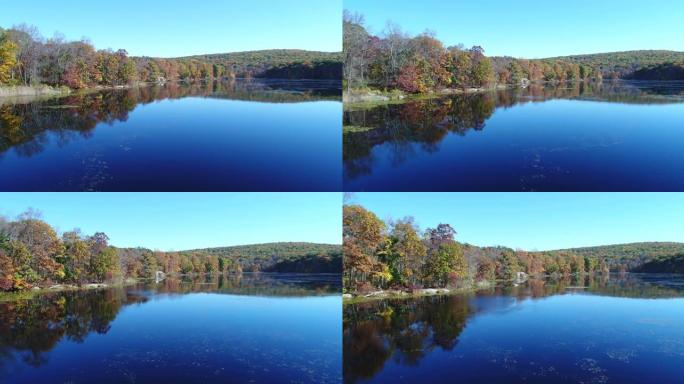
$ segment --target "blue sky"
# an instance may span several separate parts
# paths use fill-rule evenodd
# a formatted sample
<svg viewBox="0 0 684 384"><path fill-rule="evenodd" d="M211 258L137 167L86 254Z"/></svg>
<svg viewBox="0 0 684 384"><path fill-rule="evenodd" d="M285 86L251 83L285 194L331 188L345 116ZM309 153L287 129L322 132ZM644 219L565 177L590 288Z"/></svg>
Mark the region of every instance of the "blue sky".
<svg viewBox="0 0 684 384"><path fill-rule="evenodd" d="M341 215L342 193L335 193L0 193L0 215L13 218L30 207L41 210L43 219L62 232L78 227L87 235L100 231L107 233L112 244L120 247L139 246L162 250L176 250L282 241L299 241L341 244Z"/></svg>
<svg viewBox="0 0 684 384"><path fill-rule="evenodd" d="M222 0L200 2L183 0L119 0L114 2L78 0L47 1L43 0L3 1L0 16L0 26L6 28L23 23L37 26L43 35L49 37L56 31L63 33L70 41L88 37L98 49L126 49L132 55L140 56L167 57L279 48L293 48L310 50L341 51L342 0L256 0L252 1Z"/></svg>
<svg viewBox="0 0 684 384"><path fill-rule="evenodd" d="M656 0L650 3L639 0L577 0L569 2L542 0L420 0L344 0L344 8L364 14L368 24L375 33L383 31L387 19L397 23L412 34L417 34L429 29L436 32L438 38L448 45L464 44L468 46L481 45L489 56L507 56L531 58L549 57L576 54L645 49L663 49L684 51L684 0Z"/></svg>
<svg viewBox="0 0 684 384"><path fill-rule="evenodd" d="M413 216L422 229L435 226L440 223L450 223L458 233L457 239L462 242L485 246L501 245L528 250L543 250L647 241L684 241L684 193L677 194L657 193L647 194L623 193L356 193L353 199L375 213L382 219Z"/></svg>

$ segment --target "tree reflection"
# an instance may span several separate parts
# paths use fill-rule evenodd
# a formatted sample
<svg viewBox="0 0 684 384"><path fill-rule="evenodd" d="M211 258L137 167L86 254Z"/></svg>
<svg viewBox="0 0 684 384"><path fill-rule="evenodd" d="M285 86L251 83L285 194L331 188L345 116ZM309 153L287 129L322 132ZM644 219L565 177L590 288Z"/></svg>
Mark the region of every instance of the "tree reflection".
<svg viewBox="0 0 684 384"><path fill-rule="evenodd" d="M479 131L486 128L486 121L492 116L496 109L507 108L517 105L560 99L573 99L619 103L642 104L684 103L684 84L640 82L636 83L618 82L590 83L580 82L563 84L558 86L532 85L523 89L511 89L465 95L461 94L423 100L414 100L399 104L391 104L368 108L352 106L344 112L344 126L365 128L343 133L343 155L345 176L351 179L371 173L373 165L373 148L387 143L393 164L400 164L412 156L414 151L418 148L426 152L436 152L440 143L451 133L462 136L471 131Z"/></svg>
<svg viewBox="0 0 684 384"><path fill-rule="evenodd" d="M113 321L125 306L144 303L155 294L185 294L197 292L248 295L294 297L340 294L341 290L341 276L334 274L328 275L270 274L246 274L241 275L204 275L190 276L179 279L169 278L158 283L147 282L125 287L115 287L99 290L83 290L40 293L28 298L19 296L4 296L0 302L0 372L5 364L19 360L36 367L47 362L47 353L64 340L81 343L91 334L105 334L109 332Z"/></svg>
<svg viewBox="0 0 684 384"><path fill-rule="evenodd" d="M137 106L167 99L179 99L187 97L201 97L275 103L292 103L325 100L340 100L341 85L327 81L310 81L234 80L189 84L171 83L160 85L119 90L109 90L74 94L66 97L32 102L0 101L0 155L13 148L19 156L29 157L42 152L47 144L50 135L55 135L59 144L64 145L77 138L90 138L95 128L101 123L110 124L127 120L129 115Z"/></svg>
<svg viewBox="0 0 684 384"><path fill-rule="evenodd" d="M511 309L519 301L543 299L550 296L580 292L606 296L648 298L683 297L684 293L681 277L628 274L624 276L598 274L594 275L572 276L556 279L535 279L519 285L501 285L478 291L474 294L374 301L348 305L344 307L343 353L345 383L351 383L370 379L379 373L390 359L400 365L415 366L434 350L451 351L457 347L459 338L470 318L481 314Z"/></svg>
<svg viewBox="0 0 684 384"><path fill-rule="evenodd" d="M42 294L30 299L0 302L0 365L4 361L18 358L33 366L38 366L46 362L45 353L51 350L63 339L81 343L91 333L105 334L109 331L110 325L123 306L146 301L146 297L128 293L122 288L114 289L91 291L57 292Z"/></svg>

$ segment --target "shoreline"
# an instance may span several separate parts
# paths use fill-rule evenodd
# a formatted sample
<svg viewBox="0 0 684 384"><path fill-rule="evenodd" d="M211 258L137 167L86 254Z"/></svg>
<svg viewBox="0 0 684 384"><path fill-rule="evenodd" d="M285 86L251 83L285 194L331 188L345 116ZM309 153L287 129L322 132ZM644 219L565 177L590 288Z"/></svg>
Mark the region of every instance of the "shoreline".
<svg viewBox="0 0 684 384"><path fill-rule="evenodd" d="M142 281L141 279L135 279L129 278L118 282L106 283L89 283L81 285L81 286L69 284L55 284L48 287L33 287L28 289L13 291L0 292L0 303L4 301L9 301L30 299L40 294L60 292L96 290L119 287L123 287L136 284Z"/></svg>
<svg viewBox="0 0 684 384"><path fill-rule="evenodd" d="M355 304L373 301L393 299L409 299L432 296L445 296L452 295L473 293L484 289L488 289L496 286L498 281L482 281L465 287L457 288L427 288L416 290L412 292L404 290L382 290L370 292L366 294L356 294L344 293L342 296L343 305L351 304Z"/></svg>
<svg viewBox="0 0 684 384"><path fill-rule="evenodd" d="M41 294L58 292L79 291L83 291L125 287L148 282L154 282L155 278L132 278L127 278L107 283L86 283L81 285L69 284L54 284L42 287L36 286L31 288L13 291L0 291L0 302L21 299L29 299ZM307 275L342 276L342 273L314 273L292 272L268 272L258 271L256 272L244 272L240 273L232 272L228 272L221 274L177 274L167 275L162 281L170 278L175 279L188 277L192 278L202 276L212 275L216 276L261 275L283 275L296 276Z"/></svg>
<svg viewBox="0 0 684 384"><path fill-rule="evenodd" d="M474 293L481 290L493 288L503 283L517 285L523 284L531 280L553 280L563 278L583 277L600 275L602 274L596 272L592 274L587 273L566 275L527 275L524 279L516 280L484 280L476 282L464 287L456 288L425 288L409 292L408 290L396 289L380 290L369 292L364 294L358 293L342 293L343 305L390 299L410 299L429 296L445 296L450 295ZM566 289L585 289L588 287L570 286ZM640 274L632 272L626 272L627 274ZM614 274L620 272L610 272Z"/></svg>
<svg viewBox="0 0 684 384"><path fill-rule="evenodd" d="M498 84L487 87L449 88L438 90L433 90L423 93L410 94L398 89L384 90L369 88L357 88L350 91L343 90L343 101L346 107L360 107L376 105L398 104L414 100L423 100L452 95L473 94L503 90L516 89L523 89L533 85L557 85L581 83L586 81L567 81L563 82L545 81L540 82L530 82L523 84Z"/></svg>

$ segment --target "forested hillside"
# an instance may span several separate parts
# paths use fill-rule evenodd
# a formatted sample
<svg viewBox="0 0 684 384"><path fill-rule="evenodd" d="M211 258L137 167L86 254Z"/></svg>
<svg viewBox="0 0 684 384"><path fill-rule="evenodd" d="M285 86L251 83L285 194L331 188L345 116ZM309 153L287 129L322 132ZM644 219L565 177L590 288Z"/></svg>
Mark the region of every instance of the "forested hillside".
<svg viewBox="0 0 684 384"><path fill-rule="evenodd" d="M673 273L684 274L684 253L681 253L671 257L665 257L649 261L640 266L635 269L635 272L652 273Z"/></svg>
<svg viewBox="0 0 684 384"><path fill-rule="evenodd" d="M114 50L96 50L92 43L86 40L78 41L68 41L61 35L46 39L34 27L22 25L6 30L0 29L0 86L15 85L31 86L41 84L64 86L75 89L100 86L105 87L129 85L141 82L176 81L195 81L242 77L270 77L306 79L338 79L342 76L341 53L313 52L298 50L272 50L171 58L131 57L125 49Z"/></svg>
<svg viewBox="0 0 684 384"><path fill-rule="evenodd" d="M205 55L186 57L176 59L181 61L194 60L209 63L213 65L224 66L240 77L249 77L309 79L340 79L342 71L342 54L338 52L322 52L298 50L264 50L255 51Z"/></svg>
<svg viewBox="0 0 684 384"><path fill-rule="evenodd" d="M515 280L519 271L534 276L563 276L618 272L681 272L684 252L684 243L640 243L537 252L533 252L502 247L480 247L458 242L456 229L445 223L421 231L412 217L386 222L360 205L345 205L343 217L344 285L346 291L361 292L377 288L456 287L469 286L480 281Z"/></svg>
<svg viewBox="0 0 684 384"><path fill-rule="evenodd" d="M244 270L259 271L317 273L341 273L341 247L337 245L298 243L279 243L252 245L179 252L163 252L140 248L118 248L110 245L108 236L101 232L85 236L76 230L60 234L33 211L29 211L12 220L0 217L0 291L8 291L28 289L35 286L48 286L54 284L79 284L118 281L127 278L152 278L156 271L175 274L240 273Z"/></svg>
<svg viewBox="0 0 684 384"><path fill-rule="evenodd" d="M586 65L592 67L599 67L606 78L638 79L649 80L674 80L673 78L653 79L642 78L637 73L648 69L669 64L679 64L680 67L684 65L684 52L657 50L640 50L638 51L630 51L570 56L554 58L549 60L565 60L582 65Z"/></svg>
<svg viewBox="0 0 684 384"><path fill-rule="evenodd" d="M330 272L341 273L341 245L306 243L290 242L288 243L271 243L202 249L181 252L181 254L194 253L204 254L231 260L241 265L243 270L248 271L309 272Z"/></svg>
<svg viewBox="0 0 684 384"><path fill-rule="evenodd" d="M561 253L570 253L587 257L607 260L610 267L616 269L622 268L628 270L634 270L638 269L643 265L655 261L668 259L678 254L684 254L684 243L664 242L646 242L644 243L638 243L611 245L592 247L587 247L553 251L547 252L556 254Z"/></svg>
<svg viewBox="0 0 684 384"><path fill-rule="evenodd" d="M681 80L681 72L677 69L684 66L684 52L660 51L636 51L535 59L485 56L486 47L478 46L467 48L462 45L446 46L432 34L428 32L413 36L406 33L398 25L390 23L380 34L371 34L366 27L363 15L344 12L344 82L348 91L368 87L390 90L396 89L409 93L423 93L448 89L491 88L497 85L520 85L528 82L539 83L543 82L558 83L581 81L601 81L605 78L616 79L661 80Z"/></svg>

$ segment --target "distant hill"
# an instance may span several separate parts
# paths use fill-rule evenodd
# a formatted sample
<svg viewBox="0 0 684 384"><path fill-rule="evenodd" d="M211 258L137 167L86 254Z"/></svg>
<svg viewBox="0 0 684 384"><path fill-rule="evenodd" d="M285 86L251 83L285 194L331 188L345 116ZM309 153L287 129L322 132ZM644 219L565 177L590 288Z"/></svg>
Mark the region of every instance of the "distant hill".
<svg viewBox="0 0 684 384"><path fill-rule="evenodd" d="M471 262L483 256L495 261L504 251L514 252L519 255L525 254L567 259L577 256L592 258L598 260L604 260L611 270L616 271L623 269L628 271L641 272L680 273L677 271L684 271L684 243L668 242L644 242L638 243L622 244L564 249L545 251L535 251L531 252L516 250L505 247L480 247L468 244L463 245L464 254Z"/></svg>
<svg viewBox="0 0 684 384"><path fill-rule="evenodd" d="M248 271L256 270L260 271L281 272L326 273L342 273L342 245L294 242L283 242L279 243L271 243L211 248L183 251L178 253L185 254L191 253L206 254L229 259L240 264L243 270Z"/></svg>
<svg viewBox="0 0 684 384"><path fill-rule="evenodd" d="M629 79L638 80L662 81L664 80L671 81L673 80L680 81L684 80L684 63L680 64L669 63L667 64L661 64L639 69L629 76Z"/></svg>
<svg viewBox="0 0 684 384"><path fill-rule="evenodd" d="M666 64L677 64L684 65L684 52L661 50L638 50L636 51L631 51L578 55L548 58L543 60L562 60L586 65L592 67L600 67L605 78L640 79L634 77L635 73L641 70ZM676 80L673 78L664 78L661 80Z"/></svg>
<svg viewBox="0 0 684 384"><path fill-rule="evenodd" d="M312 79L342 79L342 52L325 52L288 49L276 49L274 50L266 50L200 55L178 58L174 60L187 61L195 60L212 64L222 65L240 77L252 76L252 77Z"/></svg>
<svg viewBox="0 0 684 384"><path fill-rule="evenodd" d="M662 261L674 257L679 254L684 254L684 243L668 242L645 242L641 243L636 243L577 248L549 251L552 253L568 253L597 258L605 258L610 266L617 266L623 264L630 270L635 270L639 269L644 265L656 261Z"/></svg>
<svg viewBox="0 0 684 384"><path fill-rule="evenodd" d="M634 269L635 272L650 273L673 273L684 274L684 252L671 257L662 258L651 261L644 264Z"/></svg>

